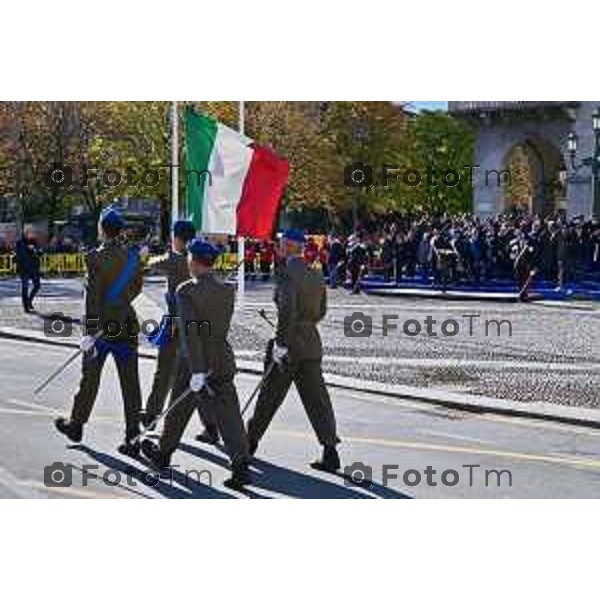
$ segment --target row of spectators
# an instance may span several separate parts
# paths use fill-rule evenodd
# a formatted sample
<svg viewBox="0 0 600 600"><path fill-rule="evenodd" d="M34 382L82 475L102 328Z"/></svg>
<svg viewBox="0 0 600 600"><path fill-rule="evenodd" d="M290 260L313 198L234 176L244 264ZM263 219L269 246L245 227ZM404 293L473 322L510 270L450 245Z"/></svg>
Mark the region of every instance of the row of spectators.
<svg viewBox="0 0 600 600"><path fill-rule="evenodd" d="M534 270L537 277L554 283L559 288L585 277L596 278L600 275L600 223L581 217L567 218L564 214L548 217L517 213L484 218L469 214L435 217L394 215L383 222L369 222L348 237L332 233L328 236L308 236L304 256L308 263L320 265L333 288L349 276L354 291L358 291L360 278L368 274L380 274L386 281L420 279L444 286L451 282L478 283L491 281L514 280L517 260L526 259L529 271ZM246 246L245 265L247 273L267 279L276 260L276 245L272 242L249 242Z"/></svg>

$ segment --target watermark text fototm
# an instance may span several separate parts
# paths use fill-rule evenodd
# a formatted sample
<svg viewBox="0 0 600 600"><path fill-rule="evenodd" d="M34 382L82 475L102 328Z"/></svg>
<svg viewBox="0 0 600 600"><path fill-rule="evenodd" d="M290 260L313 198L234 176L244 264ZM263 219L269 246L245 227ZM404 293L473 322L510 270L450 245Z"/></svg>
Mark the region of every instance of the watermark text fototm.
<svg viewBox="0 0 600 600"><path fill-rule="evenodd" d="M431 487L443 486L448 487L456 487L461 481L461 472L455 469L445 469L440 471L429 465L423 470L412 468L401 471L399 464L382 464L381 482L386 487L393 481L397 481L408 487L417 487L423 485ZM481 472L481 464L463 464L462 481L471 488L481 484L485 487L498 487L505 486L512 487L513 483L512 472L507 469L485 469ZM361 462L355 462L344 468L344 475L345 485L349 487L371 487L373 483L373 468Z"/></svg>
<svg viewBox="0 0 600 600"><path fill-rule="evenodd" d="M45 466L43 471L44 485L50 488L65 488L73 486L74 482L73 471L76 470L80 476L80 481L76 482L79 486L88 487L92 481L98 482L112 488L121 487L136 488L140 484L151 487L156 487L160 484L173 486L173 482L176 481L189 488L190 481L194 484L204 484L212 487L213 479L211 471L207 469L178 471L179 465L172 465L160 471L149 469L141 469L130 466L124 470L114 469L115 468L103 469L99 464L85 464L79 467L57 461Z"/></svg>
<svg viewBox="0 0 600 600"><path fill-rule="evenodd" d="M82 334L93 334L101 328L106 337L120 338L125 334L129 337L136 338L140 332L146 336L151 336L156 334L162 325L154 319L147 319L140 322L129 316L122 321L115 319L108 319L101 323L98 316L85 316L82 325ZM186 336L193 335L212 337L212 330L210 321L206 320L199 321L195 320L185 321L175 315L164 315L163 320L167 335L171 340L177 332ZM60 338L71 337L73 333L73 320L67 317L63 313L57 312L44 318L44 336L49 337Z"/></svg>
<svg viewBox="0 0 600 600"><path fill-rule="evenodd" d="M69 189L76 188L87 188L95 182L100 184L104 187L114 189L118 188L141 187L156 188L160 183L162 178L167 176L169 181L178 176L180 170L188 185L195 185L199 187L205 183L212 187L212 173L208 170L192 170L182 169L179 165L167 164L155 166L127 166L121 169L114 167L104 168L99 165L85 165L79 168L59 162L55 162L48 166L43 176L44 186L50 189L64 188Z"/></svg>
<svg viewBox="0 0 600 600"><path fill-rule="evenodd" d="M471 188L475 186L475 178L481 177L485 187L493 185L497 187L510 186L512 182L511 172L507 169L503 170L486 169L483 173L479 173L480 165L466 165L453 169L438 171L430 164L423 171L415 168L403 168L399 165L383 164L380 169L375 169L373 166L357 161L344 167L344 185L349 188L368 188L379 187L388 188L391 184L398 183L410 188L425 186L430 188L445 187L449 188L458 186L461 182L466 180Z"/></svg>
<svg viewBox="0 0 600 600"><path fill-rule="evenodd" d="M409 337L415 337L422 334L432 337L454 337L460 334L462 326L469 337L475 337L480 330L487 337L494 336L498 337L505 336L512 337L513 333L511 320L505 319L485 319L481 322L481 313L469 313L461 315L463 323L456 319L434 319L432 315L427 315L423 320L412 318L400 322L398 314L385 314L381 315L381 325L376 326L375 330L385 337L395 334L403 334ZM371 337L374 329L373 320L371 316L358 311L344 317L343 324L345 337Z"/></svg>

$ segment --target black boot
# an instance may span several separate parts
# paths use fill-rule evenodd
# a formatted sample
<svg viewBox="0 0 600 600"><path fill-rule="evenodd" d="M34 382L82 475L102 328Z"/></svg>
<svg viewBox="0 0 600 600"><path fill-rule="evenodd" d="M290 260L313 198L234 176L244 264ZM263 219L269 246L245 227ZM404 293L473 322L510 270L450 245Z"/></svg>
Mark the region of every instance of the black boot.
<svg viewBox="0 0 600 600"><path fill-rule="evenodd" d="M75 422L71 420L68 420L62 417L60 417L55 420L55 426L58 431L64 435L71 441L77 443L81 442L83 434L83 425Z"/></svg>
<svg viewBox="0 0 600 600"><path fill-rule="evenodd" d="M242 491L245 486L250 484L251 482L250 476L247 463L232 466L232 470L231 477L224 481L224 486L232 490Z"/></svg>
<svg viewBox="0 0 600 600"><path fill-rule="evenodd" d="M220 438L217 426L208 426L199 434L195 436L196 441L209 444L214 445L218 444Z"/></svg>
<svg viewBox="0 0 600 600"><path fill-rule="evenodd" d="M335 446L324 446L322 459L311 463L311 466L315 469L331 473L336 473L340 468L340 461L338 453Z"/></svg>
<svg viewBox="0 0 600 600"><path fill-rule="evenodd" d="M138 458L141 446L139 441L140 433L139 427L137 424L132 426L127 426L125 441L117 447L117 451L126 456L133 458Z"/></svg>
<svg viewBox="0 0 600 600"><path fill-rule="evenodd" d="M144 439L141 444L141 452L151 463L159 471L166 468L170 465L170 457L163 454L156 443L148 439Z"/></svg>

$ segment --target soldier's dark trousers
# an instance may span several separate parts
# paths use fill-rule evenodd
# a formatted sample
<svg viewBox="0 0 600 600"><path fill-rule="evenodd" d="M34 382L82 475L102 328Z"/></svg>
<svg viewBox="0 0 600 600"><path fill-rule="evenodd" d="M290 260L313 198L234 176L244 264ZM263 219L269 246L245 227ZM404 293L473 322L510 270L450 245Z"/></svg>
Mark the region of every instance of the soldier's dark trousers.
<svg viewBox="0 0 600 600"><path fill-rule="evenodd" d="M276 412L283 402L293 381L295 384L307 415L321 445L335 446L339 441L336 432L336 422L330 398L323 378L321 360L307 360L286 366L282 371L276 364L270 371L260 392L252 418L248 421L248 437L251 442L258 443L264 434Z"/></svg>
<svg viewBox="0 0 600 600"><path fill-rule="evenodd" d="M157 364L152 387L146 406L146 413L153 417L158 416L163 410L167 396L173 385L176 373L176 368L178 344L177 338L174 335L165 345L159 349L157 360Z"/></svg>
<svg viewBox="0 0 600 600"><path fill-rule="evenodd" d="M39 273L30 273L32 274L21 275L21 286L22 304L24 309L28 310L31 306L35 297L38 293L41 285ZM30 280L32 284L32 288L29 292L29 284Z"/></svg>
<svg viewBox="0 0 600 600"><path fill-rule="evenodd" d="M166 345L161 348L158 353L157 364L152 387L145 409L146 414L151 418L155 418L163 412L166 399L174 384L176 378L178 361L177 356L179 345L176 337L172 337ZM198 407L198 411L200 419L205 429L211 431L217 429L216 417L211 406L201 403Z"/></svg>
<svg viewBox="0 0 600 600"><path fill-rule="evenodd" d="M248 460L248 442L241 415L238 397L232 376L226 377L211 376L208 380L208 384L215 395L210 398L204 389L198 394L191 393L183 400L166 416L160 440L160 451L165 456L169 456L176 450L177 446L194 411L198 408L204 420L206 412L211 416L207 417L215 420L233 466L244 465ZM177 373L170 400L170 407L188 387L191 375L185 360L179 360Z"/></svg>
<svg viewBox="0 0 600 600"><path fill-rule="evenodd" d="M142 404L138 370L138 363L137 348L132 346L132 353L126 358L115 358L124 405L126 432L127 439L138 434L139 418ZM100 354L92 357L84 355L82 374L79 389L74 398L74 402L71 414L71 418L75 423L84 424L88 421L94 405L99 387L102 373L108 354Z"/></svg>

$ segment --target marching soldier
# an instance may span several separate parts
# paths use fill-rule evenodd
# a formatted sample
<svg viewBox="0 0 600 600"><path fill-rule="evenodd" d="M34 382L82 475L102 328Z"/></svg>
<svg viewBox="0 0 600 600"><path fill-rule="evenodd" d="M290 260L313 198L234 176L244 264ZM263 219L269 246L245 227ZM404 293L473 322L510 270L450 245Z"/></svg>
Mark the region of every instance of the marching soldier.
<svg viewBox="0 0 600 600"><path fill-rule="evenodd" d="M142 269L138 251L123 244L119 236L126 224L117 209L110 207L102 211L98 225L98 235L103 244L86 255L85 315L84 320L85 334L80 345L83 352L82 373L79 389L75 396L70 419L60 418L55 420L56 429L74 442L81 442L83 429L89 418L95 402L105 361L110 352L113 356L117 367L124 404L126 432L125 441L118 449L121 453L136 457L139 453L139 442L130 443L139 433L139 419L141 407L141 395L138 370L137 337L139 327L132 302L142 289Z"/></svg>
<svg viewBox="0 0 600 600"><path fill-rule="evenodd" d="M278 314L275 339L271 349L267 352L265 380L260 392L253 416L248 423L248 436L250 453L254 455L260 441L273 417L285 398L292 382L296 384L297 389L312 426L323 449L322 459L313 463L312 467L330 472L336 472L341 466L336 446L339 442L336 432L336 422L330 398L323 379L321 362L322 356L322 347L317 324L326 314L326 291L322 273L309 269L302 259L304 238L301 232L290 229L283 234L281 252L285 263L280 270L274 298ZM274 365L267 367L273 361Z"/></svg>
<svg viewBox="0 0 600 600"><path fill-rule="evenodd" d="M173 385L175 377L178 342L177 341L176 302L175 293L178 286L190 278L186 246L195 236L195 226L191 221L179 220L173 224L172 244L171 250L164 255L150 260L147 266L165 275L167 279L166 301L168 313L162 320L159 330L149 338L150 343L158 347L157 365L151 390L142 419L143 425L149 427L163 410L166 398ZM219 435L214 416L210 414L208 406L202 403L199 406L200 417L204 425L204 431L195 438L199 441L215 444L219 441Z"/></svg>
<svg viewBox="0 0 600 600"><path fill-rule="evenodd" d="M148 439L142 441L142 453L159 469L166 468L198 403L208 402L213 411L228 454L231 461L232 477L225 482L225 486L237 489L248 483L248 444L240 412L238 397L233 381L235 373L235 358L227 339L234 308L234 291L216 278L211 268L219 252L210 244L195 238L188 246L190 272L193 278L179 286L176 293L178 315L181 320L180 345L177 373L170 400L171 411L166 415L163 429L158 445ZM186 397L184 393L189 387L190 392Z"/></svg>

